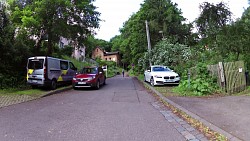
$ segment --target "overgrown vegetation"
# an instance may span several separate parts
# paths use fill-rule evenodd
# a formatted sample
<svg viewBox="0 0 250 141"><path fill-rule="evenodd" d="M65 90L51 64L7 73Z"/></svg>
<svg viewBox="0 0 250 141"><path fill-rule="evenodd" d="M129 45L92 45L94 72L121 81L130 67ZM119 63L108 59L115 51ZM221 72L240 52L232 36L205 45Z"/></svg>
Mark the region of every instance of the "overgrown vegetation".
<svg viewBox="0 0 250 141"><path fill-rule="evenodd" d="M182 77L183 80L182 81L179 85L179 86L174 89L174 92L177 92L184 96L201 96L208 95L213 93L218 89L217 84L217 80L209 75L206 64L202 63L199 63L196 67L191 70L192 75L190 74L187 75ZM193 77L188 78L188 75L190 75Z"/></svg>

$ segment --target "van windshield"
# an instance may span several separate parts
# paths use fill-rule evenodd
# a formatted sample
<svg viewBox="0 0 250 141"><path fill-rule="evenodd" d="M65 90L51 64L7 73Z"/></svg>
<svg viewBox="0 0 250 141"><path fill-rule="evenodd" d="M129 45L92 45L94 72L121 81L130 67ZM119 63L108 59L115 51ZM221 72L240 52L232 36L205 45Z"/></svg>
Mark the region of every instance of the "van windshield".
<svg viewBox="0 0 250 141"><path fill-rule="evenodd" d="M29 59L28 65L28 69L42 69L43 67L44 59Z"/></svg>

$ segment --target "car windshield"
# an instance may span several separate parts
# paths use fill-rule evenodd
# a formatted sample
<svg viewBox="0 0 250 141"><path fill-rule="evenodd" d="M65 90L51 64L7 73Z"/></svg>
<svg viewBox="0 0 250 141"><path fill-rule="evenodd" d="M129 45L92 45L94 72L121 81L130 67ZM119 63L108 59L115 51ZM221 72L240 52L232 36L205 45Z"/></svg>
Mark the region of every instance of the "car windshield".
<svg viewBox="0 0 250 141"><path fill-rule="evenodd" d="M97 72L97 68L83 68L81 71L82 74L96 74Z"/></svg>
<svg viewBox="0 0 250 141"><path fill-rule="evenodd" d="M160 71L170 71L170 69L166 67L153 67L153 71L159 72Z"/></svg>

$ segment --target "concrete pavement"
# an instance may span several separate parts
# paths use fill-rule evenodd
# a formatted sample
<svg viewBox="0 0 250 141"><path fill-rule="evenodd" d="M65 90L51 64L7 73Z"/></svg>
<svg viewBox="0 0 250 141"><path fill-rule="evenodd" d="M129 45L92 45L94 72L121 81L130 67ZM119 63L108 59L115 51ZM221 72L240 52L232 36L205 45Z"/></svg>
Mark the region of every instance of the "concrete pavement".
<svg viewBox="0 0 250 141"><path fill-rule="evenodd" d="M250 111L249 109L250 97L246 96L231 96L227 97L205 98L176 97L170 97L164 98L166 101L190 115L194 117L209 126L216 131L225 135L231 140L249 140L250 138L249 134L250 130L248 127L250 124ZM151 104L154 108L160 112L166 120L168 122L187 140L207 140L198 131L194 130L183 121L166 109L162 109L160 104L152 101ZM20 97L0 97L0 109L1 107L36 99L25 96ZM126 90L123 91L125 92L113 97L113 101L122 102L127 101L132 103L139 100L134 97L126 97ZM119 76L110 79L118 79L130 81L131 77L124 77ZM143 92L143 88L138 84L134 80L133 83L138 89L139 93ZM123 83L124 86L131 84ZM116 83L113 84L116 85ZM122 88L119 89L122 90Z"/></svg>

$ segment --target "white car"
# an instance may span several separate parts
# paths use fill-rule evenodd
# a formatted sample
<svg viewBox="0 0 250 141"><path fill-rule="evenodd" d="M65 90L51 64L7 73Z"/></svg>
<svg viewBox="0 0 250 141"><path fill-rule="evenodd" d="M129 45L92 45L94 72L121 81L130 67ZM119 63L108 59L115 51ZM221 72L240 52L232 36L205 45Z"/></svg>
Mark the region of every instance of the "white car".
<svg viewBox="0 0 250 141"><path fill-rule="evenodd" d="M180 76L172 70L167 67L168 66L155 65L150 67L144 72L144 81L147 82L151 82L149 83L153 86L157 85L174 84L179 84L180 78Z"/></svg>

